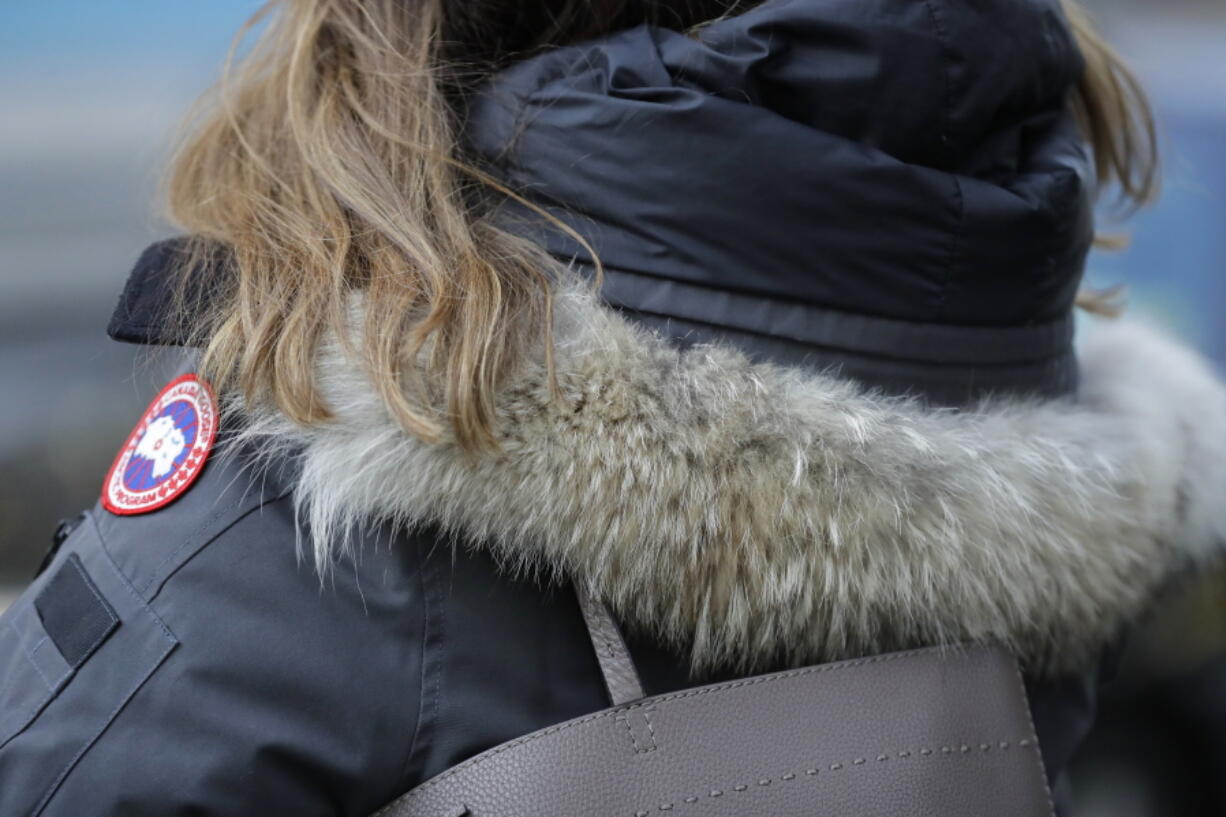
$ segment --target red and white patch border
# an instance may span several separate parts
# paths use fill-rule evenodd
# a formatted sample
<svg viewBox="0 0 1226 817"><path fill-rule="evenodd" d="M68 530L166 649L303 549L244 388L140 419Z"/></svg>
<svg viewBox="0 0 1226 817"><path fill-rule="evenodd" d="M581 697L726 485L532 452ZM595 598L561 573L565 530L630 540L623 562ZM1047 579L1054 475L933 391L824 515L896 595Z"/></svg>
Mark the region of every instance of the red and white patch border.
<svg viewBox="0 0 1226 817"><path fill-rule="evenodd" d="M104 508L117 515L133 515L146 513L165 507L184 493L201 473L214 444L219 423L216 399L208 383L194 374L189 373L176 378L166 385L153 400L133 430L108 471L103 487L101 500ZM124 473L140 441L152 421L158 417L166 406L181 399L191 403L197 415L198 428L195 439L185 458L163 482L145 491L130 491L123 483Z"/></svg>

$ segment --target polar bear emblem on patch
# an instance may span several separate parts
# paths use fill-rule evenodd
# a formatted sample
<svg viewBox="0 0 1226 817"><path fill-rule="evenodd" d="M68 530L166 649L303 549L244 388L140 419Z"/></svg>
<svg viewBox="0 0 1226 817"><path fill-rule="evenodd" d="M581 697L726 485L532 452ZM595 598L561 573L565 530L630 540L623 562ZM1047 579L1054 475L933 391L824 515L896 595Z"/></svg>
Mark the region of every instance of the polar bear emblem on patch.
<svg viewBox="0 0 1226 817"><path fill-rule="evenodd" d="M135 454L152 462L152 477L157 478L167 475L172 469L175 461L182 453L186 446L186 439L171 417L163 415L152 422L136 447Z"/></svg>

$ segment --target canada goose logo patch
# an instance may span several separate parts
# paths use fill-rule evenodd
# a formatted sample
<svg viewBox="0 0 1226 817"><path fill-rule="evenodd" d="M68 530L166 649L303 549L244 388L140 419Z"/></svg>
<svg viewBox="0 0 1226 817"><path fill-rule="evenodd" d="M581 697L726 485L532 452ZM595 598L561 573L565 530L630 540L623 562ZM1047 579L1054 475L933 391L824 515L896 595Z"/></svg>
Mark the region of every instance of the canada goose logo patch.
<svg viewBox="0 0 1226 817"><path fill-rule="evenodd" d="M120 515L140 514L162 508L183 494L201 472L215 440L218 423L216 401L208 384L192 373L173 379L154 399L132 432L109 470L102 490L102 504L107 510Z"/></svg>

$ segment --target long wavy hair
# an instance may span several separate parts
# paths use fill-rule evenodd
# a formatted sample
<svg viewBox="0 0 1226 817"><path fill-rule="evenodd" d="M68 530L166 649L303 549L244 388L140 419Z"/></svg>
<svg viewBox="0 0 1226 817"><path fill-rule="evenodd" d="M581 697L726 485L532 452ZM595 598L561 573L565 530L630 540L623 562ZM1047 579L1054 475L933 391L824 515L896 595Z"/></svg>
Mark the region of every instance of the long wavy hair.
<svg viewBox="0 0 1226 817"><path fill-rule="evenodd" d="M271 0L247 23L218 84L198 105L168 174L169 217L191 237L180 261L180 315L204 350L202 370L221 390L241 394L247 401L273 401L289 418L307 425L330 417L316 390L315 348L327 332L350 338L347 308L355 291L365 293L364 328L354 362L366 367L389 411L407 431L430 441L447 437L472 450L493 443L493 398L501 377L527 345L542 342L549 356L553 264L537 247L494 226L491 195L516 196L467 162L461 140L464 95L492 73L532 53L644 22L686 30L756 4L728 0ZM1078 5L1063 3L1088 66L1072 103L1093 151L1101 187L1117 189L1125 204L1141 205L1154 195L1158 179L1153 120L1139 85ZM200 281L221 246L232 274ZM233 57L249 31L261 25L262 33L240 60Z"/></svg>

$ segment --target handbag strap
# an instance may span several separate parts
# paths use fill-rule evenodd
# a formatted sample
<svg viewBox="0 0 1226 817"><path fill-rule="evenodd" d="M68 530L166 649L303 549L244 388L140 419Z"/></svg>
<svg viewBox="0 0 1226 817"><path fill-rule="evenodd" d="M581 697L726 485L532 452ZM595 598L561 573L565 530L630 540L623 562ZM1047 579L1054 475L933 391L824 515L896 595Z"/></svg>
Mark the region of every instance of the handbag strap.
<svg viewBox="0 0 1226 817"><path fill-rule="evenodd" d="M618 625L606 606L592 595L585 586L576 581L574 588L611 702L615 706L642 698L644 693L638 673Z"/></svg>

